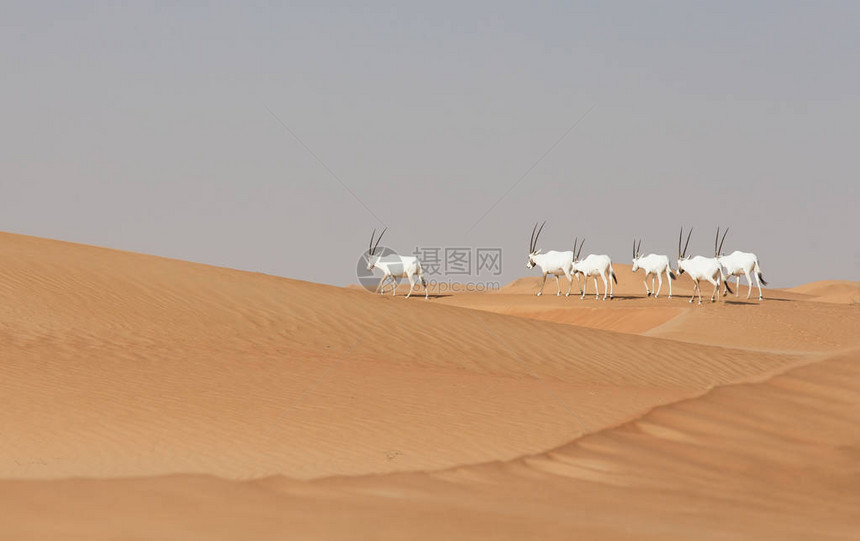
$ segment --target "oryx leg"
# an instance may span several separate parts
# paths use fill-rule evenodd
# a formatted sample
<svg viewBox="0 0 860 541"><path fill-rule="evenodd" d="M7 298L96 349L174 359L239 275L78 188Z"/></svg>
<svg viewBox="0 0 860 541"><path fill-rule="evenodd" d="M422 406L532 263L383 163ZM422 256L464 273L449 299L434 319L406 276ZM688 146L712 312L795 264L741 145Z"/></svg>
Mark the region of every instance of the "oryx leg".
<svg viewBox="0 0 860 541"><path fill-rule="evenodd" d="M671 272L671 268L667 265L666 271L667 279L669 286L669 294L668 298L671 299L672 295L672 278L670 272Z"/></svg>
<svg viewBox="0 0 860 541"><path fill-rule="evenodd" d="M611 271L606 271L606 275L600 275L603 276L603 300L606 300L606 282L609 281L609 298L611 299L615 297L615 287L612 283L612 276Z"/></svg>
<svg viewBox="0 0 860 541"><path fill-rule="evenodd" d="M655 294L655 298L659 297L659 294L662 288L662 276L660 272L656 273L656 277L658 282L658 286L657 290Z"/></svg>
<svg viewBox="0 0 860 541"><path fill-rule="evenodd" d="M698 281L694 279L693 281L693 285L694 285L691 298L688 303L693 303L694 300L697 292L698 286ZM701 304L701 297L699 300L699 304Z"/></svg>
<svg viewBox="0 0 860 541"><path fill-rule="evenodd" d="M573 278L570 272L570 271L565 270L565 275L569 282L569 287L567 292L565 296L569 297L572 287L572 282Z"/></svg>
<svg viewBox="0 0 860 541"><path fill-rule="evenodd" d="M599 300L600 295L599 294L599 288L597 280L597 276L596 274L592 276L594 281L596 292L595 299L598 300Z"/></svg>
<svg viewBox="0 0 860 541"><path fill-rule="evenodd" d="M750 299L752 288L752 280L750 274L748 270L744 270L745 276L747 280L748 284L748 293L746 299ZM740 275L738 278L738 285L740 281ZM735 292L738 293L740 292Z"/></svg>
<svg viewBox="0 0 860 541"><path fill-rule="evenodd" d="M740 276L741 275L737 275L736 280L736 292L735 290L736 297L739 297ZM749 278L747 274L747 278L749 281Z"/></svg>
<svg viewBox="0 0 860 541"><path fill-rule="evenodd" d="M611 277L607 284L607 278L606 274L601 273L603 274L600 275L603 281L604 285L604 293L603 300L606 300L608 291L611 287L612 282Z"/></svg>
<svg viewBox="0 0 860 541"><path fill-rule="evenodd" d="M666 268L666 278L669 282L669 297L671 300L672 296L672 268L667 265Z"/></svg>
<svg viewBox="0 0 860 541"><path fill-rule="evenodd" d="M715 302L715 299L718 298L718 294L720 289L721 283L721 281L716 281L712 278L708 278L708 281L714 285L714 289L712 293L712 295L710 299L711 302Z"/></svg>
<svg viewBox="0 0 860 541"><path fill-rule="evenodd" d="M588 282L587 280L588 276L587 276L583 273L582 272L582 277L584 284L580 286L581 292L581 300L584 299L587 293L587 286Z"/></svg>
<svg viewBox="0 0 860 541"><path fill-rule="evenodd" d="M644 286L645 284L646 292L646 297L650 297L651 293L647 281L647 273L646 276L644 280L643 281Z"/></svg>
<svg viewBox="0 0 860 541"><path fill-rule="evenodd" d="M375 291L375 293L381 293L383 286L384 282L391 276L386 274L381 279Z"/></svg>
<svg viewBox="0 0 860 541"><path fill-rule="evenodd" d="M425 299L429 299L429 297L428 284L423 275L423 271L418 273L418 275L421 282L422 283L425 290Z"/></svg>
<svg viewBox="0 0 860 541"><path fill-rule="evenodd" d="M759 277L759 273L754 271L755 276L759 293L759 300L763 300L761 289L761 281Z"/></svg>
<svg viewBox="0 0 860 541"><path fill-rule="evenodd" d="M391 282L392 290L392 295L395 295L396 288L398 284L397 278L395 276L391 275L390 274L389 278ZM387 286L383 286L383 293L384 293Z"/></svg>
<svg viewBox="0 0 860 541"><path fill-rule="evenodd" d="M413 275L414 274L407 274L407 278L409 282L410 286L409 292L406 296L406 299L410 297L413 291L415 285L415 281Z"/></svg>
<svg viewBox="0 0 860 541"><path fill-rule="evenodd" d="M557 296L559 296L561 295L560 286L559 276L556 274L554 274L555 279L557 284Z"/></svg>
<svg viewBox="0 0 860 541"><path fill-rule="evenodd" d="M543 278L541 287L539 291L536 295L539 296L541 296L544 288L547 276L547 273L543 273Z"/></svg>

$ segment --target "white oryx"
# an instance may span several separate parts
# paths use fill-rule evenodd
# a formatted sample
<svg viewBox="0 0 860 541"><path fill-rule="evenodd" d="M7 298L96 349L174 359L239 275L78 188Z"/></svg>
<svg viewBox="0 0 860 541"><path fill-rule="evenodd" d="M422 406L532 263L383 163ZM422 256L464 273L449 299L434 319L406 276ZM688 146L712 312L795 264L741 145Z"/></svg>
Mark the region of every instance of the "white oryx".
<svg viewBox="0 0 860 541"><path fill-rule="evenodd" d="M584 284L581 288L581 299L584 299L587 293L587 285L589 276L593 277L596 291L595 299L600 299L597 278L598 274L602 279L604 284L604 295L602 300L606 300L608 291L610 299L614 298L614 293L613 280L617 285L617 279L611 264L611 260L608 255L600 255L590 254L583 260L579 259L585 240L580 244L573 265L573 270L577 275L578 282L580 273L584 278ZM611 281L607 279L611 276Z"/></svg>
<svg viewBox="0 0 860 541"><path fill-rule="evenodd" d="M552 250L542 254L536 247L539 236L545 224L545 222L538 228L537 222L534 226L529 246L529 253L526 267L530 269L536 266L540 267L543 277L541 288L535 295L541 296L546 281L547 275L551 274L555 277L557 285L557 296L561 295L559 276L563 275L569 280L569 287L565 296L569 296L572 286L572 272L573 252L569 251L561 252Z"/></svg>
<svg viewBox="0 0 860 541"><path fill-rule="evenodd" d="M720 264L724 267L727 277L736 276L736 296L739 296L740 276L744 275L748 282L748 294L746 298L750 298L752 287L751 273L755 274L759 295L759 300L763 300L761 286L767 284L762 275L757 256L753 253L748 253L739 251L735 251L726 256L720 255L718 259ZM724 232L722 239L723 241L729 229ZM719 246L722 247L722 241Z"/></svg>
<svg viewBox="0 0 860 541"><path fill-rule="evenodd" d="M420 262L415 256L401 256L396 254L386 255L375 255L378 245L387 228L385 228L374 243L375 229L372 234L368 253L366 258L368 265L367 270L371 271L375 268L383 271L383 276L375 291L384 294L384 284L389 278L393 281L392 295L396 295L397 279L402 278L408 278L411 288L405 298L410 297L415 286L416 277L420 280L425 290L425 299L428 298L427 282L424 278Z"/></svg>
<svg viewBox="0 0 860 541"><path fill-rule="evenodd" d="M693 294L688 302L692 303L698 291L699 300L698 304L702 305L700 281L705 280L714 285L714 290L711 297L711 302L714 302L719 290L721 283L725 285L727 292L731 291L722 271L722 267L717 259L719 251L717 245L717 241L719 237L719 227L715 244L714 257L710 258L702 256L687 257L686 253L692 231L692 227L689 232L683 250L681 248L681 241L683 234L683 229L682 227L679 237L678 270L678 275L688 273L694 282L694 287Z"/></svg>
<svg viewBox="0 0 860 541"><path fill-rule="evenodd" d="M671 268L668 256L664 255L650 254L646 256L642 256L640 252L641 244L640 238L638 247L634 239L633 251L632 270L635 274L641 267L645 272L645 279L643 280L646 290L646 296L650 297L653 292L655 279L656 278L658 282L657 290L653 297L657 298L662 287L662 274L665 273L669 284L669 293L668 298L672 298L672 282L676 277ZM651 275L651 288L649 289L647 279Z"/></svg>

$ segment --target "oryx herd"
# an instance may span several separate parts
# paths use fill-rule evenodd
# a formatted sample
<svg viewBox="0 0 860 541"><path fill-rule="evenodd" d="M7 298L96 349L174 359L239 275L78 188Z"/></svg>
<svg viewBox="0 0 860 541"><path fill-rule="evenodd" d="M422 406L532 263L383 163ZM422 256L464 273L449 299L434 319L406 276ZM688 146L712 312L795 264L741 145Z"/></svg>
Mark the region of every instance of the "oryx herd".
<svg viewBox="0 0 860 541"><path fill-rule="evenodd" d="M732 291L727 281L733 276L737 278L736 285L739 289L741 275L745 276L749 286L747 297L749 300L753 285L751 274L755 276L760 301L762 298L761 286L767 284L762 275L757 256L751 253L737 251L723 256L721 251L728 229L720 236L720 228L717 228L713 256L687 256L687 250L692 232L691 228L682 249L683 227L679 236L678 248L677 271L673 271L668 256L651 253L643 256L640 250L642 241L633 241L632 272L643 269L646 296L659 297L665 273L669 288L668 299L672 297L672 281L682 274L688 274L693 281L693 294L688 302L693 303L698 293L698 304L702 304L700 281L706 281L714 286L710 301L718 300L721 288L723 296ZM564 276L569 283L565 296L570 296L574 277L576 278L581 300L586 297L589 277L593 277L595 288L595 299L601 299L597 276L601 278L604 288L602 300L612 299L617 280L609 255L590 254L582 259L581 254L585 240L575 239L572 251L543 251L536 246L546 221L538 226L537 222L532 230L526 266L529 270L538 266L543 278L537 296L542 296L547 276L554 275L557 288L556 296L561 296L560 276ZM385 294L386 282L392 281L392 296L395 292L398 279L405 278L411 283L407 298L411 295L419 279L428 298L428 292L420 261L415 256L383 255L377 253L379 242L387 228L377 238L373 230L366 258L368 272L379 268L383 275L376 289L376 293ZM648 282L649 276L652 282L650 288Z"/></svg>

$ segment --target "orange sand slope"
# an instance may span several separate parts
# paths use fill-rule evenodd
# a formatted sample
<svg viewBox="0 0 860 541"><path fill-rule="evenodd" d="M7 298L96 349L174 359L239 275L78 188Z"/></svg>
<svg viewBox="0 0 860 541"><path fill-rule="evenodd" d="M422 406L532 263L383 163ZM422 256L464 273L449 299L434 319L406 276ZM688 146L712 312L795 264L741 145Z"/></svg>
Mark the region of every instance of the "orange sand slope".
<svg viewBox="0 0 860 541"><path fill-rule="evenodd" d="M95 539L130 538L146 531L148 538L226 539L527 539L731 539L830 540L855 539L860 523L856 510L860 504L860 450L856 428L860 420L860 356L855 354L814 363L758 383L718 388L703 397L660 408L619 427L586 437L555 450L510 461L429 473L408 473L302 482L280 477L241 482L193 475L114 480L0 481L0 501L13 520L0 522L0 534L7 538Z"/></svg>
<svg viewBox="0 0 860 541"><path fill-rule="evenodd" d="M819 281L789 289L789 292L801 293L809 296L819 302L826 302L846 304L860 305L860 282L854 281L846 281L826 280L824 281Z"/></svg>
<svg viewBox="0 0 860 541"><path fill-rule="evenodd" d="M641 291L611 302L507 292L404 299L153 257L0 233L0 355L0 388L5 400L0 415L0 500L5 510L0 536L62 539L131 537L277 539L288 533L303 538L568 537L573 532L604 538L704 538L740 534L786 538L789 527L809 533L817 520L828 521L819 538L837 538L859 524L846 510L856 503L856 471L860 435L846 427L856 426L860 383L856 370L860 312L853 306L808 302L800 292L768 292L782 300L689 305L684 298L644 299Z"/></svg>

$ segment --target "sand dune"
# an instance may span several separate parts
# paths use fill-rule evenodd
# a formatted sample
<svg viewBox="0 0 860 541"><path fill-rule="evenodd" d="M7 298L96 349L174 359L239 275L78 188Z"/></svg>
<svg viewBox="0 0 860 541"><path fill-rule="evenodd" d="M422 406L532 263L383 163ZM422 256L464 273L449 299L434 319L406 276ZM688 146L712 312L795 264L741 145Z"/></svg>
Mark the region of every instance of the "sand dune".
<svg viewBox="0 0 860 541"><path fill-rule="evenodd" d="M788 291L803 294L812 297L815 301L845 304L860 305L860 282L854 281L846 281L826 280L811 283L789 289Z"/></svg>
<svg viewBox="0 0 860 541"><path fill-rule="evenodd" d="M795 362L792 357L708 348L474 311L421 300L412 301L139 255L6 235L3 249L15 256L2 272L5 358L1 387L7 402L0 419L15 437L0 443L0 472L4 477L129 476L192 472L244 478L280 474L303 478L437 468L513 457L550 448L579 434L620 422L656 404L699 393L713 385L759 375Z"/></svg>
<svg viewBox="0 0 860 541"><path fill-rule="evenodd" d="M645 299L628 266L617 265L620 298L611 302L533 295L531 277L495 293L472 293L410 300L167 259L1 233L4 262L0 267L0 385L5 407L0 410L0 501L14 519L0 520L0 534L9 538L116 538L146 531L149 538L281 538L284 532L304 538L405 538L464 537L487 538L568 537L572 531L603 538L703 538L701 527L720 535L780 536L791 525L808 534L815 518L831 521L833 539L855 524L842 513L858 496L838 475L855 475L857 399L856 353L837 353L860 347L860 314L855 307L806 301L815 295L797 291L770 291L766 302L733 301L690 307L685 298ZM764 501L769 486L779 487L773 502ZM814 504L815 497L838 502L828 506Z"/></svg>
<svg viewBox="0 0 860 541"><path fill-rule="evenodd" d="M429 473L408 473L302 482L279 477L243 482L188 475L139 479L0 482L0 501L16 520L0 523L0 534L10 538L36 537L106 539L146 531L154 537L281 539L284 535L306 539L358 538L387 539L473 538L478 539L568 539L575 535L596 539L852 539L860 527L858 490L860 435L855 429L860 420L860 355L854 353L808 365L757 383L718 388L701 397L659 408L622 426L585 437L549 452L513 460ZM44 521L45 508L51 510L53 521Z"/></svg>

